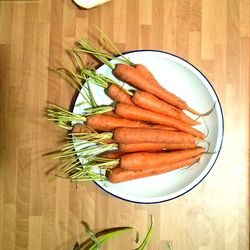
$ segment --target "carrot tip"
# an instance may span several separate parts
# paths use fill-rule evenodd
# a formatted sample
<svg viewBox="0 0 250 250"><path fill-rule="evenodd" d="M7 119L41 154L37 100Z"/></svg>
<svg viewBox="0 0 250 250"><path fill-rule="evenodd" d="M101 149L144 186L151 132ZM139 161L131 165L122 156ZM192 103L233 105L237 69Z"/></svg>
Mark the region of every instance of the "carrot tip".
<svg viewBox="0 0 250 250"><path fill-rule="evenodd" d="M194 114L200 117L202 116L206 116L210 114L211 112L212 114L212 112L215 108L216 101L211 108L211 110L210 108L207 112L203 113L198 112L190 107L187 107L186 110L193 114Z"/></svg>

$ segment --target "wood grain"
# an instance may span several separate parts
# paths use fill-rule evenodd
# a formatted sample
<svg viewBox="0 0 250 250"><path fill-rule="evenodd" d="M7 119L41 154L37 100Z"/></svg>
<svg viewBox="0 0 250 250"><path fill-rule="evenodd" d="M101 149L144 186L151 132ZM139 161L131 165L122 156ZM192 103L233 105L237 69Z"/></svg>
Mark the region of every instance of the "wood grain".
<svg viewBox="0 0 250 250"><path fill-rule="evenodd" d="M95 231L118 226L133 226L144 236L150 223L150 213L154 216L156 225L152 240L148 249L167 249L167 241L171 242L174 250L249 250L249 116L250 22L250 0L174 0L170 1L158 0L112 0L104 5L90 10L79 9L69 0L42 0L38 1L0 1L0 110L1 114L0 125L1 131L0 164L0 250L23 249L72 249L75 241L87 239L81 221L85 221ZM107 33L121 50L150 49L163 50L174 53L196 65L211 81L221 100L225 121L225 135L222 150L215 167L202 183L190 192L179 198L166 203L151 205L132 204L115 198L103 192L92 183L79 184L77 188L66 180L48 181L47 171L55 164L41 156L46 153L58 148L65 132L46 120L44 113L47 102L52 102L70 109L76 92L60 76L48 70L48 66L61 66L62 61L69 66L71 62L66 51L81 37L100 38L98 33L92 26L98 26ZM108 243L103 249L132 249L134 234L129 233ZM86 63L92 62L89 57L83 57Z"/></svg>

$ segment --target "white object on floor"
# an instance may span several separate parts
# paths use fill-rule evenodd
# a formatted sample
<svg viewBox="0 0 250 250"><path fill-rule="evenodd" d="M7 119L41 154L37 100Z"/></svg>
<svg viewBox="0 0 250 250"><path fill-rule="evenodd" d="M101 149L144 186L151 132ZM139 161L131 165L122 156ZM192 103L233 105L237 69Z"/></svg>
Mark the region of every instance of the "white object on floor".
<svg viewBox="0 0 250 250"><path fill-rule="evenodd" d="M86 9L90 9L97 6L105 3L111 0L74 0L74 1L77 5Z"/></svg>

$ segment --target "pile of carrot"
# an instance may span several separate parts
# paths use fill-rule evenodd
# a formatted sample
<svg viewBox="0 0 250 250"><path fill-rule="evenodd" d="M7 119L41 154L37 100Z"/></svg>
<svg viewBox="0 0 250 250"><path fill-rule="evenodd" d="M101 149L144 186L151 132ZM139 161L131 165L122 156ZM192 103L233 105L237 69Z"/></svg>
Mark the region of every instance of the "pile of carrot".
<svg viewBox="0 0 250 250"><path fill-rule="evenodd" d="M198 116L203 115L190 107L184 100L162 87L150 70L144 64L135 64L124 61L114 65L110 63L107 64L112 70L113 75L119 80L127 84L135 89L133 92L126 90L115 81L82 68L81 73L83 78L87 79L93 77L92 82L96 81L98 85L104 87L108 96L113 100L115 105L102 107L96 107L85 110L87 115L82 117L66 111L62 125L66 127L64 121L82 121L85 123L72 125L71 135L76 138L85 138L82 140L96 143L94 150L86 151L92 153L81 155L76 149L75 153L78 158L85 157L89 162L88 166L95 165L106 170L106 178L113 183L117 183L160 174L189 166L195 164L206 151L204 147L198 146L200 141L205 141L206 135L194 126L202 124L188 115L188 112ZM60 109L58 113L53 111L49 114L52 119L62 123L61 118L64 109ZM103 54L89 51L84 48L84 52L88 52L100 59L100 54L103 62ZM79 167L72 172L79 177L83 171L78 173ZM60 117L56 119L57 115L56 114L60 113ZM64 152L63 157L68 156ZM104 167L108 166L108 170Z"/></svg>
<svg viewBox="0 0 250 250"><path fill-rule="evenodd" d="M138 64L134 67L129 65L121 64L117 64L113 72L118 79L136 88L135 93L129 93L120 86L113 83L108 84L106 93L116 104L114 108L102 114L94 115L89 117L84 125L75 125L71 132L75 136L86 133L86 126L99 133L112 132L112 137L102 143L115 144L115 150L108 151L101 154L100 157L112 159L116 159L114 166L106 172L108 180L113 183L118 183L126 181L164 173L191 165L198 161L205 152L204 148L196 145L201 141L205 139L206 135L193 126L201 124L182 111L186 110L194 114L200 114L188 106L186 102L172 93L164 89L157 81L151 72L143 64Z"/></svg>

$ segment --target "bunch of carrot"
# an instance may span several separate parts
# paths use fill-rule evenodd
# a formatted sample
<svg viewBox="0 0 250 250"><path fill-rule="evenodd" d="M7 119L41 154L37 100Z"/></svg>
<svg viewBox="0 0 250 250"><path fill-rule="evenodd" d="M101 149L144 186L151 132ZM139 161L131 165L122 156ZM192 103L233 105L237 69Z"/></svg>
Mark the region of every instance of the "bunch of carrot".
<svg viewBox="0 0 250 250"><path fill-rule="evenodd" d="M184 110L200 116L201 114L189 107L187 103L179 97L162 87L148 68L141 64L127 63L125 60L120 63L114 65L109 62L106 64L113 69L113 74L117 79L126 83L135 88L134 92L128 91L122 88L119 84L103 75L99 75L93 70L88 70L81 66L79 78L90 79L96 84L105 88L107 94L114 102L116 106L110 106L92 107L85 109L82 115L76 115L62 109L58 109L50 110L49 114L51 119L60 122L61 118L57 113L63 112L67 115L66 122L84 121L84 124L77 124L67 127L72 129L70 134L78 140L78 145L84 145L83 150L67 151L75 146L74 141L71 146L64 149L63 157L75 155L86 160L82 167L85 168L96 166L106 169L106 176L110 182L117 183L159 174L164 173L191 165L198 161L205 152L205 148L198 146L198 143L205 140L206 135L194 127L201 123L193 119L184 112ZM102 61L107 62L107 56L100 52L97 53L93 48L80 43L80 50L90 53ZM70 168L69 174L73 174L79 179L84 172L79 167L75 169Z"/></svg>

